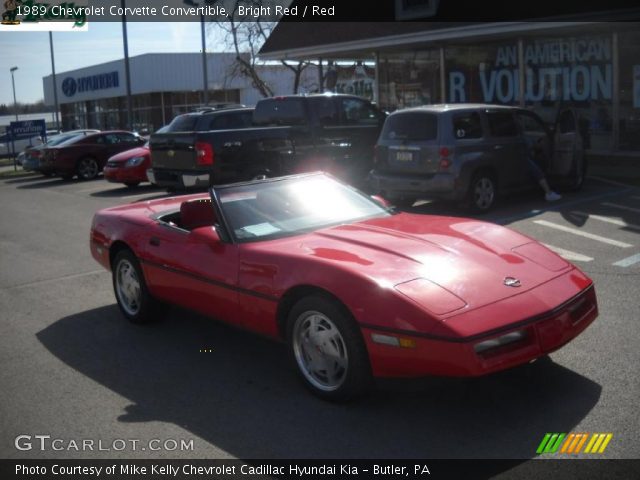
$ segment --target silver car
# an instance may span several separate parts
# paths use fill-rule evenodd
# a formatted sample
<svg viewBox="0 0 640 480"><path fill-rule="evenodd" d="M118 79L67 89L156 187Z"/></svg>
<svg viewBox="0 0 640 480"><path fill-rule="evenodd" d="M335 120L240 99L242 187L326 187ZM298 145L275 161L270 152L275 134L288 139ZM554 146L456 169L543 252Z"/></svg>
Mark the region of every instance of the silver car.
<svg viewBox="0 0 640 480"><path fill-rule="evenodd" d="M535 184L528 162L532 155L547 178L556 185L561 184L577 190L582 186L586 172L586 163L576 115L572 110L561 110L554 127L549 127L534 112L521 108L483 104L428 105L393 112L386 120L375 149L374 166L368 180L372 191L401 206L411 206L418 198L436 198L456 201L478 212L487 211L493 207L498 195L533 188Z"/></svg>

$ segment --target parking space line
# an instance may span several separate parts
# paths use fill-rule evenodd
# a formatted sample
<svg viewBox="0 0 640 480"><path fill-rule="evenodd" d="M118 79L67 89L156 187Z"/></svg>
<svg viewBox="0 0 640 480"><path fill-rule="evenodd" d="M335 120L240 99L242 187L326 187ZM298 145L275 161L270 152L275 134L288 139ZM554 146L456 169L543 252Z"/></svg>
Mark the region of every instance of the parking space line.
<svg viewBox="0 0 640 480"><path fill-rule="evenodd" d="M558 224L544 220L534 220L533 222L539 225L545 226L551 228L594 240L603 243L622 248L629 248L633 246L633 245L623 242L594 234L577 229L568 227Z"/></svg>
<svg viewBox="0 0 640 480"><path fill-rule="evenodd" d="M585 212L579 211L575 211L570 213L588 217L590 219L596 220L616 225L621 227L640 231L640 225L635 224L631 224L622 220L614 218L598 215L592 214Z"/></svg>
<svg viewBox="0 0 640 480"><path fill-rule="evenodd" d="M614 263L612 264L615 266L624 267L628 267L637 263L640 262L640 253L638 253Z"/></svg>
<svg viewBox="0 0 640 480"><path fill-rule="evenodd" d="M596 180L605 183L618 186L630 187L631 185L628 184L623 182L617 181L612 180L598 176L589 175L588 178Z"/></svg>
<svg viewBox="0 0 640 480"><path fill-rule="evenodd" d="M93 270L86 272L66 275L54 278L31 281L26 283L1 287L4 290L16 289L28 287L32 287L41 285L49 283L56 283L65 280L74 279L88 276L97 275L101 275L109 272L105 270Z"/></svg>
<svg viewBox="0 0 640 480"><path fill-rule="evenodd" d="M512 222L524 220L537 216L546 212L555 212L559 211L589 202L595 201L614 196L624 195L634 190L632 188L628 188L584 197L568 201L561 201L560 204L540 209L533 209L528 212L511 215L504 217L490 218L489 220L502 225L508 224Z"/></svg>
<svg viewBox="0 0 640 480"><path fill-rule="evenodd" d="M582 254L551 245L543 243L543 245L559 255L563 258L569 261L588 262L593 261L593 258Z"/></svg>
<svg viewBox="0 0 640 480"><path fill-rule="evenodd" d="M620 209L629 211L637 213L640 213L640 209L617 204L608 202L602 202L601 205Z"/></svg>

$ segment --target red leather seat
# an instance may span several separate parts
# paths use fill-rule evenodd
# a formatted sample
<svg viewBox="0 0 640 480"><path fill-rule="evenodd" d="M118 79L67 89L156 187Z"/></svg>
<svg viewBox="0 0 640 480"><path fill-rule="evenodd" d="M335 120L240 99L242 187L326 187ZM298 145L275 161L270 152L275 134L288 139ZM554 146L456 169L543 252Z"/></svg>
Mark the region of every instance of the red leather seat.
<svg viewBox="0 0 640 480"><path fill-rule="evenodd" d="M197 200L184 202L180 205L180 226L185 229L190 230L205 226L213 226L216 220L216 216L211 201L207 200Z"/></svg>

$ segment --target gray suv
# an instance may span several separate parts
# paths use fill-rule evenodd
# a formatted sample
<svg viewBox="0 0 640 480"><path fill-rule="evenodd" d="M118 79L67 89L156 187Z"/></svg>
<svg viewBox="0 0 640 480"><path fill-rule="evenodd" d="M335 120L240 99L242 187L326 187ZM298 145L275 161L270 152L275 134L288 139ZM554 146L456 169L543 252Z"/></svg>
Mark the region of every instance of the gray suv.
<svg viewBox="0 0 640 480"><path fill-rule="evenodd" d="M456 201L478 212L487 211L492 208L498 195L527 189L537 186L526 160L531 154L549 180L576 190L582 186L587 169L576 114L570 109L560 111L554 127L548 127L537 114L522 108L482 104L453 104L449 105L432 105L396 111L387 117L375 148L374 167L369 176L369 185L374 192L399 205L410 206L419 198L436 198Z"/></svg>

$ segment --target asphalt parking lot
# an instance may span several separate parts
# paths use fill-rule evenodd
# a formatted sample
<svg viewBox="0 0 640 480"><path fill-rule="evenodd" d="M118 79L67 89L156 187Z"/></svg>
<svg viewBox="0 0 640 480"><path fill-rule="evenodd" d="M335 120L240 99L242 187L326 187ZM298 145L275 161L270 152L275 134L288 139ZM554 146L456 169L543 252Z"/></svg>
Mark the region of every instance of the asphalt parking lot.
<svg viewBox="0 0 640 480"><path fill-rule="evenodd" d="M613 436L603 458L640 458L638 402L640 395L640 326L640 189L590 178L581 193L565 195L561 202L547 205L537 193L504 202L484 219L501 223L540 240L580 267L595 280L601 316L579 337L546 361L488 377L470 380L434 379L385 382L370 396L350 405L330 405L307 394L293 374L283 346L174 308L160 324L142 327L128 324L117 310L108 272L102 270L89 254L88 237L92 214L100 208L167 195L163 191L145 186L132 190L100 180L74 183L33 176L0 179L0 297L2 304L0 327L0 432L0 458L533 458L545 432L611 432ZM138 439L144 446L149 439L193 440L192 451L115 450L89 451L17 450L13 440L19 435L48 435L66 440L95 439L111 446L113 439ZM446 205L426 203L412 208L416 213L461 214Z"/></svg>

